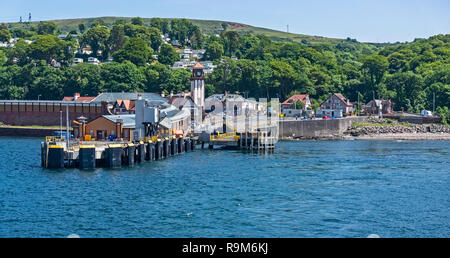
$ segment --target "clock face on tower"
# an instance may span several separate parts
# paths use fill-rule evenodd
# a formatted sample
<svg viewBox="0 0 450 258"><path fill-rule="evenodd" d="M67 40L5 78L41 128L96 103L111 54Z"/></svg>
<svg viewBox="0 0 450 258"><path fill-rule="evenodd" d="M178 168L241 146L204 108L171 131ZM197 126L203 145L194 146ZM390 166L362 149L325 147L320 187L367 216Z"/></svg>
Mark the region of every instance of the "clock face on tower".
<svg viewBox="0 0 450 258"><path fill-rule="evenodd" d="M196 74L197 77L201 77L202 76L202 72L201 71L197 71Z"/></svg>

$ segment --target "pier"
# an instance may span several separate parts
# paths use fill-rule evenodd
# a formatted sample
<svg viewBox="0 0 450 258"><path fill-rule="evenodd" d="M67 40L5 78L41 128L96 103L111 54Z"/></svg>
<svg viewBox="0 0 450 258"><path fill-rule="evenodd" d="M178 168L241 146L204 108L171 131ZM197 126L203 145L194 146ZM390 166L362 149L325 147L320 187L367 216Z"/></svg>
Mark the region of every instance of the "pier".
<svg viewBox="0 0 450 258"><path fill-rule="evenodd" d="M47 137L46 141L41 143L41 163L42 167L52 169L67 168L94 169L98 167L113 168L119 168L123 166L132 166L137 163L150 162L163 159L183 153L195 150L195 145L196 141L194 137L172 136L171 137L146 139L138 142L119 142L97 141L89 141L69 142Z"/></svg>
<svg viewBox="0 0 450 258"><path fill-rule="evenodd" d="M278 140L278 132L276 127L268 127L264 128L259 128L255 131L239 132L210 134L209 139L203 134L199 139L202 143L202 147L206 141L212 150L215 146L221 146L226 148L243 149L263 151L269 151L274 149L275 145Z"/></svg>

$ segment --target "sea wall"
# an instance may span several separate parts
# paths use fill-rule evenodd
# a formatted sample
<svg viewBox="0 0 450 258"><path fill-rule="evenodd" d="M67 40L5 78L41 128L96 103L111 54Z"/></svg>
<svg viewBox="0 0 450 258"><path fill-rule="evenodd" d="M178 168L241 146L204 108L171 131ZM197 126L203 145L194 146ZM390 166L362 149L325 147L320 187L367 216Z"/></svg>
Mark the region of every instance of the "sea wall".
<svg viewBox="0 0 450 258"><path fill-rule="evenodd" d="M50 129L30 128L24 128L4 127L0 127L0 136L13 136L34 137L39 137L52 136L54 131L56 131L59 129Z"/></svg>
<svg viewBox="0 0 450 258"><path fill-rule="evenodd" d="M279 137L283 139L294 138L314 139L317 138L332 138L342 136L345 131L351 126L353 122L362 122L366 121L367 117L363 116L355 117L350 117L335 119L306 120L294 120L280 121L279 128Z"/></svg>

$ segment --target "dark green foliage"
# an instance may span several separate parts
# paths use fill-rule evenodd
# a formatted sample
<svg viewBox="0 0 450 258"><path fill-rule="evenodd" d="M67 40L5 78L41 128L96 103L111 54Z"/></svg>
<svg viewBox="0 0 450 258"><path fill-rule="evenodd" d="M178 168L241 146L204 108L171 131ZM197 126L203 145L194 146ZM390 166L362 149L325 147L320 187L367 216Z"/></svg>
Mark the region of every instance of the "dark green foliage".
<svg viewBox="0 0 450 258"><path fill-rule="evenodd" d="M127 60L138 66L142 66L151 60L153 54L153 50L149 47L143 39L139 38L131 38L124 46L123 48L115 52L113 55L115 61L120 62Z"/></svg>
<svg viewBox="0 0 450 258"><path fill-rule="evenodd" d="M310 94L314 109L331 93L339 92L354 102L366 103L373 98L384 98L393 100L395 110L419 112L423 109L432 110L435 98L434 109L446 117L450 106L450 35L439 35L409 43L383 44L373 44L361 43L354 39L328 41L305 37L288 42L277 35L279 41L273 41L275 36L256 35L233 31L233 27L226 23L217 27L222 36L208 35L188 19L168 19L154 18L150 20L134 18L131 23L124 20L111 21L106 19L108 24L100 20L87 20L77 28L82 34L78 39L81 47L90 47L95 57L98 50L102 50L102 59L112 55L116 62L100 65L80 64L70 67L74 50L79 48L77 40L69 35L64 41L50 34L59 33L58 28L44 21L36 26L16 27L10 30L8 26L0 26L0 42L14 36L36 41L31 44L19 40L14 47L0 50L0 97L10 99L34 98L40 94L52 99L60 99L65 95L72 95L75 91L85 95L95 95L101 91L128 91L173 92L189 89L190 71L169 68L180 56L173 47L162 42L160 33L168 33L172 40L178 40L182 47L190 46L195 49L206 49L204 60L214 61L217 68L207 76L206 95L227 91L236 92L252 97L279 97L282 102L293 93ZM61 69L48 66L53 59L61 63ZM153 62L152 53L158 54L158 62ZM84 24L92 24L85 33ZM239 60L232 60L231 56L236 56Z"/></svg>
<svg viewBox="0 0 450 258"><path fill-rule="evenodd" d="M175 49L171 46L167 44L165 44L161 46L161 49L158 55L158 61L163 64L167 65L171 65L174 64L175 61L179 60L179 56Z"/></svg>
<svg viewBox="0 0 450 258"><path fill-rule="evenodd" d="M53 34L57 28L57 25L53 22L40 22L38 25L38 29L37 31L39 35Z"/></svg>
<svg viewBox="0 0 450 258"><path fill-rule="evenodd" d="M131 21L132 24L135 25L143 26L144 24L144 23L143 19L139 17L134 17L136 18L132 18Z"/></svg>

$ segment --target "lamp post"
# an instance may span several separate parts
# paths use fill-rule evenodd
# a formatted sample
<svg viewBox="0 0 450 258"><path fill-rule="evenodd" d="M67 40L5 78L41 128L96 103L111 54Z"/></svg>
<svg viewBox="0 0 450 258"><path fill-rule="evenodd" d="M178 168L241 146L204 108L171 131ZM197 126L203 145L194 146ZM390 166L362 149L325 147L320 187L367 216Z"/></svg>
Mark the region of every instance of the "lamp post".
<svg viewBox="0 0 450 258"><path fill-rule="evenodd" d="M62 110L60 110L60 139L62 139Z"/></svg>
<svg viewBox="0 0 450 258"><path fill-rule="evenodd" d="M40 100L40 96L42 96L40 93L38 96L38 102Z"/></svg>

